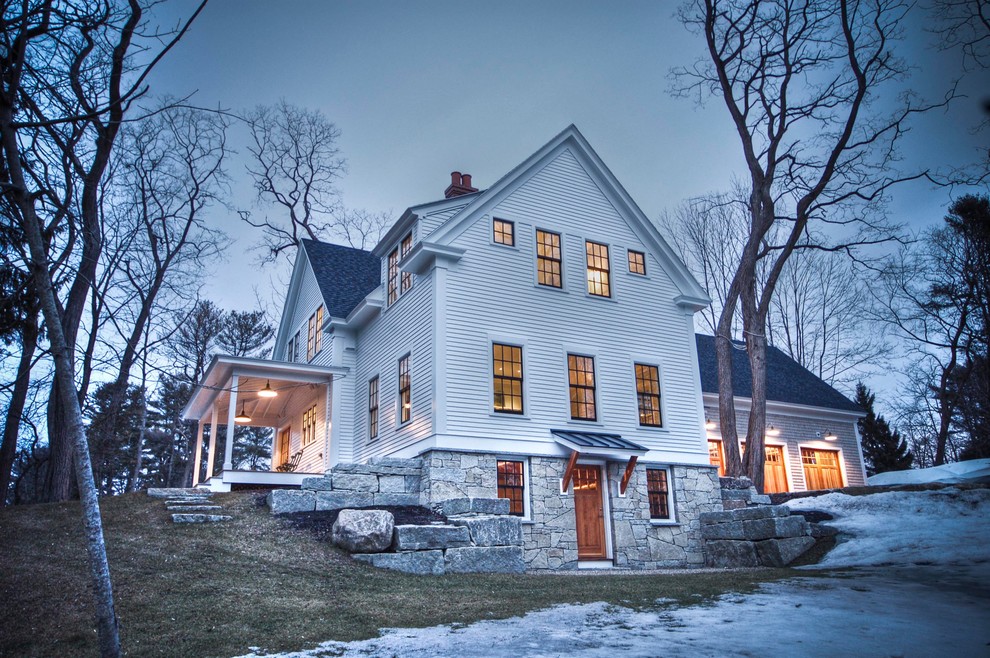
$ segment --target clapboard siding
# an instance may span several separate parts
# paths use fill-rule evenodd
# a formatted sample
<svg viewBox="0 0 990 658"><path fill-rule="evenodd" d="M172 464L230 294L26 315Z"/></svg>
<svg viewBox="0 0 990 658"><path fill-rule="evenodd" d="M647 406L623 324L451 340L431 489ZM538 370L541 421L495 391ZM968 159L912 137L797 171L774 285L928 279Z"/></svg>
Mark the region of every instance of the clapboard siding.
<svg viewBox="0 0 990 658"><path fill-rule="evenodd" d="M805 491L806 486L800 447L824 450L837 450L841 452L843 477L845 486L861 486L865 484L863 466L861 461L855 420L838 418L827 410L822 410L820 417L812 410L807 409L791 414L786 414L768 409L767 424L779 431L779 435L765 438L766 444L784 446L790 487L794 491ZM741 442L745 440L746 427L749 421L749 401L736 405L736 420ZM719 414L716 402L705 406L706 416L717 421ZM832 442L822 440L827 430L836 433L837 440ZM709 438L721 440L721 436L717 429L709 432Z"/></svg>
<svg viewBox="0 0 990 658"><path fill-rule="evenodd" d="M353 380L346 400L351 404L352 413L348 423L342 426L342 437L352 437L351 460L362 462L371 457L388 455L432 434L433 381L433 324L432 278L428 276L414 277L414 285L359 334L354 362L352 366ZM412 420L401 426L397 425L398 375L398 361L406 353L410 354L412 409ZM368 381L377 374L379 378L379 437L373 441L368 441L367 410Z"/></svg>
<svg viewBox="0 0 990 658"><path fill-rule="evenodd" d="M647 277L628 274L626 249L646 250L622 216L616 211L570 151L566 150L456 238L453 245L467 250L462 258L450 271L447 300L447 432L455 435L548 441L550 428L566 427L619 433L654 450L687 461L707 462L707 452L699 426L700 407L697 366L692 355L693 334L690 319L673 303L679 292L654 256L648 254ZM527 398L525 419L491 413L491 338L523 344ZM598 425L569 420L566 354L569 350L595 355L600 421ZM665 429L639 429L633 369L634 359L657 364L661 369ZM541 228L562 234L564 291L536 287L535 229ZM609 244L613 295L609 300L586 294L585 239ZM491 244L492 217L515 221L516 248Z"/></svg>
<svg viewBox="0 0 990 658"><path fill-rule="evenodd" d="M280 410L279 414L284 421L276 433L276 441L279 432L290 426L290 456L303 449L303 454L296 470L300 472L324 472L324 454L326 447L327 426L326 421L326 385L320 385L304 386L299 390L312 390L311 395L298 394L294 396L284 409ZM317 410L315 441L304 448L301 442L302 416L304 412L315 405ZM273 463L273 467L278 465Z"/></svg>
<svg viewBox="0 0 990 658"><path fill-rule="evenodd" d="M308 320L323 302L322 294L308 259L306 259L298 289L298 296L294 305L286 315L285 322L287 326L284 339L285 344L279 346L280 353L276 355L279 360L287 360L286 351L288 343L298 331L301 343L298 349L299 357L297 361L306 363L306 343L308 327ZM322 365L327 365L329 361L326 354L317 354L311 363Z"/></svg>
<svg viewBox="0 0 990 658"><path fill-rule="evenodd" d="M418 232L421 237L425 239L451 217L461 210L467 204L463 204L456 206L444 209L444 210L433 212L424 212L418 221Z"/></svg>

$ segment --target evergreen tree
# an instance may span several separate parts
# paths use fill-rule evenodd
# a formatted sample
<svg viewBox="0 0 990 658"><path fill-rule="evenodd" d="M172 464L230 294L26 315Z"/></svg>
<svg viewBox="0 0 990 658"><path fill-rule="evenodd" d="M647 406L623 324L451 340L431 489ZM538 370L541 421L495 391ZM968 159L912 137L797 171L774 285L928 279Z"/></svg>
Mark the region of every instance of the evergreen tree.
<svg viewBox="0 0 990 658"><path fill-rule="evenodd" d="M867 412L865 417L859 420L858 425L867 475L873 475L884 472L909 469L912 465L914 457L897 430L892 431L884 416L878 416L874 409L875 395L861 382L857 383L855 401L859 405Z"/></svg>

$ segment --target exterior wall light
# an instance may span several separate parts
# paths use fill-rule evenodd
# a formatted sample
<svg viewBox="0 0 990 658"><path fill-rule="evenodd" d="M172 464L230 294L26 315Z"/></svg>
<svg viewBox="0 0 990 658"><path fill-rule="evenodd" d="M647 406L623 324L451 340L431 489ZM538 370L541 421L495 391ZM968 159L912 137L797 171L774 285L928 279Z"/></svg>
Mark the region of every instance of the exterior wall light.
<svg viewBox="0 0 990 658"><path fill-rule="evenodd" d="M706 421L704 426L706 430L713 430L717 427L717 423L711 419L706 417Z"/></svg>
<svg viewBox="0 0 990 658"><path fill-rule="evenodd" d="M781 432L772 425L770 425L766 432L765 432L767 436L775 437L779 435L780 433Z"/></svg>
<svg viewBox="0 0 990 658"><path fill-rule="evenodd" d="M824 440L833 442L838 440L838 436L830 430L826 430L824 436Z"/></svg>

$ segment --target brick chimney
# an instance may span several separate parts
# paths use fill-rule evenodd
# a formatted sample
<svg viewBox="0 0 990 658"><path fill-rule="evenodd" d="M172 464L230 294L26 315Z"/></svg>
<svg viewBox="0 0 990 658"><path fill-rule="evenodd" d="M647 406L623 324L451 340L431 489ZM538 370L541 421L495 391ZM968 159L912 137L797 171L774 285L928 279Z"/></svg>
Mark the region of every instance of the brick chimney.
<svg viewBox="0 0 990 658"><path fill-rule="evenodd" d="M446 189L444 193L445 198L450 198L479 191L471 186L471 174L462 174L457 171L451 173L451 183Z"/></svg>

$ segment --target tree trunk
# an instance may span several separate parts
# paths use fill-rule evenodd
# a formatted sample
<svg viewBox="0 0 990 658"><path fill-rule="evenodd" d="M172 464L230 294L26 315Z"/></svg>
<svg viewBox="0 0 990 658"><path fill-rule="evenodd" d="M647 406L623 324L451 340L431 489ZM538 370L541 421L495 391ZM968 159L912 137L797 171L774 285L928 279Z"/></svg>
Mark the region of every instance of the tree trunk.
<svg viewBox="0 0 990 658"><path fill-rule="evenodd" d="M81 411L74 383L73 350L66 342L61 315L50 273L50 267L39 220L20 165L21 157L13 127L13 106L5 103L0 106L0 121L4 158L9 178L6 193L16 206L19 221L30 250L29 266L45 322L51 352L54 362L61 407L64 412L64 434L71 439L76 478L81 493L81 507L95 601L100 654L104 657L120 656L119 630L116 616L99 503Z"/></svg>
<svg viewBox="0 0 990 658"><path fill-rule="evenodd" d="M21 335L22 353L18 363L16 379L12 390L10 403L7 409L2 442L0 446L0 508L6 504L7 494L10 485L12 468L16 455L21 419L29 389L31 368L39 333L37 312L31 311Z"/></svg>

